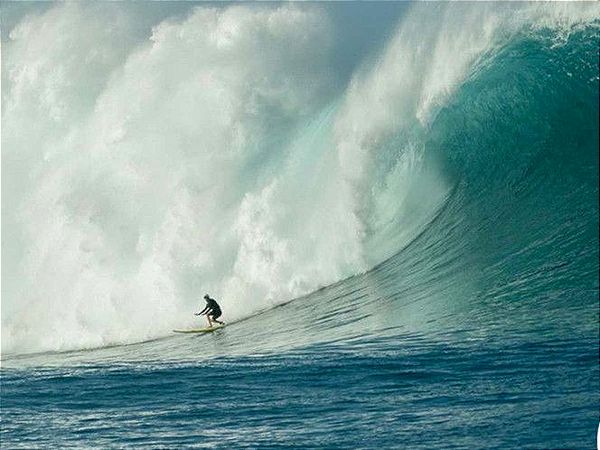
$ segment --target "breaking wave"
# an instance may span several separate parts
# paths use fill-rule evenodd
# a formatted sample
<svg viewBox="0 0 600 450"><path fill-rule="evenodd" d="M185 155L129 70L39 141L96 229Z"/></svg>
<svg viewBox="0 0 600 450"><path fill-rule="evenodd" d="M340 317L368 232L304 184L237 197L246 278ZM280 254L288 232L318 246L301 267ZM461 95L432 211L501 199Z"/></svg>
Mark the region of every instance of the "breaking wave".
<svg viewBox="0 0 600 450"><path fill-rule="evenodd" d="M360 62L349 80L332 63L339 42L327 9L312 5L199 7L154 24L149 40L140 33L133 13L114 5L66 3L20 20L3 43L2 102L2 350L7 353L76 349L139 341L167 334L174 327L190 324L201 295L208 291L221 302L227 321L238 320L370 269L396 254L417 266L439 258L447 264L460 260L456 281L476 272L489 280L481 297L501 298L504 291L550 292L558 281L573 277L596 291L598 203L598 6L594 4L414 4L401 16L391 39ZM481 276L471 289L482 293Z"/></svg>

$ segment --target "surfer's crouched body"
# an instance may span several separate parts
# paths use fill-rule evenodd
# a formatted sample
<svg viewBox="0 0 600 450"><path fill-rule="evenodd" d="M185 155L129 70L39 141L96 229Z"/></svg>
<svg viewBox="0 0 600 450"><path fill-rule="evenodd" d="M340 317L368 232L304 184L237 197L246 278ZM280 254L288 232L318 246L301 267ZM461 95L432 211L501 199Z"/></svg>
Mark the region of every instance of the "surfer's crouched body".
<svg viewBox="0 0 600 450"><path fill-rule="evenodd" d="M203 297L206 301L206 305L204 309L200 312L194 315L206 315L209 323L209 327L212 327L212 321L216 322L222 325L224 324L224 322L217 320L222 314L220 307L216 301L207 294Z"/></svg>

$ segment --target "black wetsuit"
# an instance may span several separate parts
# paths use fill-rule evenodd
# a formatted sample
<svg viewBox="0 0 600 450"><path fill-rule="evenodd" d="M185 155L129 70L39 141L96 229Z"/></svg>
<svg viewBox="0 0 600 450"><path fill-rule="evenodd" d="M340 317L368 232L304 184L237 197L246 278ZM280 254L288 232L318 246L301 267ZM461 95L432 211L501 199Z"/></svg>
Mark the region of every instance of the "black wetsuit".
<svg viewBox="0 0 600 450"><path fill-rule="evenodd" d="M222 315L222 312L219 305L218 304L214 299L210 298L209 298L205 300L207 304L203 311L199 314L207 313L205 314L210 316L214 319L216 319Z"/></svg>

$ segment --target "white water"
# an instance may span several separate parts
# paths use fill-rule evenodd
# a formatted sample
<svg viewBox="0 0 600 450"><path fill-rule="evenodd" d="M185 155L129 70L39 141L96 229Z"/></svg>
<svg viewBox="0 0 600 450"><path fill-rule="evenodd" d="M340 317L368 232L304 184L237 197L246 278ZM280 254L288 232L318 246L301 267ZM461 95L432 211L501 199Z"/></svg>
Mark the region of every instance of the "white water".
<svg viewBox="0 0 600 450"><path fill-rule="evenodd" d="M340 97L336 68L331 66L335 31L326 10L311 5L202 7L155 24L150 39L141 39L134 13L119 5L66 3L23 19L3 44L3 209L2 350L9 353L91 347L148 339L193 322L192 314L206 291L219 300L229 321L244 317L366 269L407 243L443 202L450 185L434 165L423 166L423 140L428 124L479 62L509 35L514 11L490 5L472 10L435 5L415 8L400 21L396 34L371 65L362 66ZM555 13L560 22L578 14Z"/></svg>

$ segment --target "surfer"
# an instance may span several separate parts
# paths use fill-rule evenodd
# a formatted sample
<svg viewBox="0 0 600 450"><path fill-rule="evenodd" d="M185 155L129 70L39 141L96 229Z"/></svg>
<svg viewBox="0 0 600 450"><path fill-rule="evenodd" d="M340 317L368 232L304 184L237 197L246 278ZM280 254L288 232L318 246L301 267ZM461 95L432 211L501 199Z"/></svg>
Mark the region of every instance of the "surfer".
<svg viewBox="0 0 600 450"><path fill-rule="evenodd" d="M209 327L213 326L212 321L216 322L224 326L224 322L217 320L222 314L220 307L216 301L207 294L204 297L206 304L205 308L200 312L194 315L206 315L209 323Z"/></svg>

